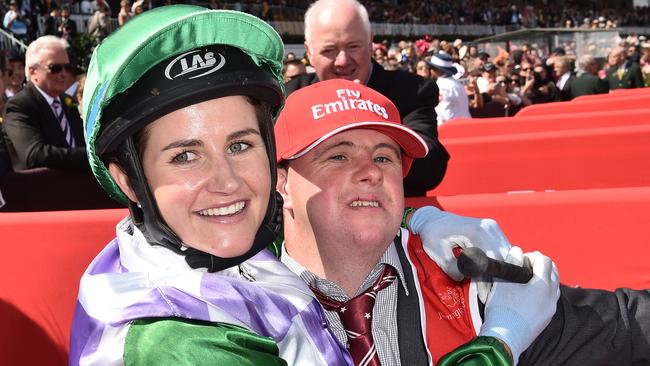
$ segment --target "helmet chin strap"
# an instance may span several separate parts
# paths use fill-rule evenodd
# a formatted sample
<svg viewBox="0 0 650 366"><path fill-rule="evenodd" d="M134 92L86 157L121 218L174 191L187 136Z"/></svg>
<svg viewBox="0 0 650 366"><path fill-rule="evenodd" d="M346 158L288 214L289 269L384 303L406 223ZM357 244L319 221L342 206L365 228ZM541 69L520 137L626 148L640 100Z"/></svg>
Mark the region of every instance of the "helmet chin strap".
<svg viewBox="0 0 650 366"><path fill-rule="evenodd" d="M281 228L281 217L276 205L277 195L275 191L275 183L272 182L269 200L265 217L257 232L251 247L247 252L239 256L230 258L223 258L189 247L184 246L181 240L165 222L161 215L144 173L132 136L129 136L118 150L118 158L119 162L125 170L139 203L129 201L129 209L134 223L150 244L163 246L185 257L186 261L191 268L206 268L208 272L216 272L239 264L250 258L272 243Z"/></svg>

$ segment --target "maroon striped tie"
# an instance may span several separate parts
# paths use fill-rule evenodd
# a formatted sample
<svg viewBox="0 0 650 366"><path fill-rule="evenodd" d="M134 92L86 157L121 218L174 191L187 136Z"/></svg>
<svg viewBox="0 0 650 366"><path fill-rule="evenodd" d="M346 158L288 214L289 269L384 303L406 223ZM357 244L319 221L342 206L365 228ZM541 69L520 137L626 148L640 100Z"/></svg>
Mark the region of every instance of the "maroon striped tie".
<svg viewBox="0 0 650 366"><path fill-rule="evenodd" d="M372 311L376 300L377 292L389 286L396 278L396 271L391 265L385 265L381 275L373 286L369 288L363 293L353 298L346 302L342 303L327 297L312 287L312 289L319 301L325 309L332 311L337 311L349 340L349 350L356 366L380 366L379 358L374 343L371 332L372 316Z"/></svg>

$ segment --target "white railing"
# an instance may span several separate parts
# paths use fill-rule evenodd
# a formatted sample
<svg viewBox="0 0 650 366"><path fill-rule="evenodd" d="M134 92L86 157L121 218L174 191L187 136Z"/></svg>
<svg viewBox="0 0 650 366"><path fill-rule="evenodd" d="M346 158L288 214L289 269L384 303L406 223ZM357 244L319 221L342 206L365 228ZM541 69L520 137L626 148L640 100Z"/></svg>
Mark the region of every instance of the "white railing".
<svg viewBox="0 0 650 366"><path fill-rule="evenodd" d="M14 49L18 48L24 52L28 46L24 42L16 38L12 33L0 28L0 50Z"/></svg>

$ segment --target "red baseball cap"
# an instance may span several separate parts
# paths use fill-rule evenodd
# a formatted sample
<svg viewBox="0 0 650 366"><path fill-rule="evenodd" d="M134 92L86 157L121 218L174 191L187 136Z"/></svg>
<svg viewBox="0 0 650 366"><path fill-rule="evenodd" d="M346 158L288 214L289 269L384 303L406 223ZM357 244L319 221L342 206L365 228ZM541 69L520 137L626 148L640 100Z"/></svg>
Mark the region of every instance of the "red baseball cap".
<svg viewBox="0 0 650 366"><path fill-rule="evenodd" d="M313 84L295 91L288 97L275 125L277 162L299 158L327 139L336 134L347 130L360 128L376 130L390 137L402 148L404 177L408 173L413 159L426 156L428 148L424 140L415 132L402 124L397 108L390 100L378 92L364 85L343 79L333 79Z"/></svg>

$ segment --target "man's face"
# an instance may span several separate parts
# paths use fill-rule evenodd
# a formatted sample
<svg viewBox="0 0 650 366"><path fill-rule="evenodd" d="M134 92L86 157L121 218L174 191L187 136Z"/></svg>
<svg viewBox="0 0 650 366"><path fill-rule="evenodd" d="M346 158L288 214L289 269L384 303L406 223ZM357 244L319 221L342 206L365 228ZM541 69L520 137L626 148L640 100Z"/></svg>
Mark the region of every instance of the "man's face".
<svg viewBox="0 0 650 366"><path fill-rule="evenodd" d="M324 9L315 16L311 28L311 39L305 43L308 58L311 64L315 69L317 75L320 80L338 79L358 80L365 84L369 77L372 53L371 34L367 33L360 18L353 10L346 7L339 12L334 12L329 9Z"/></svg>
<svg viewBox="0 0 650 366"><path fill-rule="evenodd" d="M526 62L523 62L522 61L519 75L523 78L527 78L532 72L532 66L531 64Z"/></svg>
<svg viewBox="0 0 650 366"><path fill-rule="evenodd" d="M608 64L611 66L618 66L622 65L625 59L625 55L623 50L615 50L610 53L610 54L608 58Z"/></svg>
<svg viewBox="0 0 650 366"><path fill-rule="evenodd" d="M30 76L31 81L42 90L52 97L56 97L64 92L69 86L70 76L65 67L58 67L69 64L69 60L66 50L60 47L49 47L39 50L41 59L40 63L29 68Z"/></svg>
<svg viewBox="0 0 650 366"><path fill-rule="evenodd" d="M416 66L416 74L424 78L430 78L430 69L426 62L422 60L419 60Z"/></svg>
<svg viewBox="0 0 650 366"><path fill-rule="evenodd" d="M567 72L568 70L565 63L560 62L556 62L555 64L554 62L554 72L557 77L561 76Z"/></svg>
<svg viewBox="0 0 650 366"><path fill-rule="evenodd" d="M355 129L342 132L328 139L300 158L291 161L287 170L280 169L278 187L284 198L285 230L302 233L301 243L291 243L294 247L308 243L315 243L319 246L335 243L354 243L355 248L346 247L341 255L376 253L383 253L395 236L400 225L404 204L401 150L396 142L382 133L366 129ZM290 214L291 220L285 219Z"/></svg>
<svg viewBox="0 0 650 366"><path fill-rule="evenodd" d="M383 50L378 48L374 52L374 59L379 63L383 63L384 60L386 56L385 55Z"/></svg>
<svg viewBox="0 0 650 366"><path fill-rule="evenodd" d="M295 77L306 73L306 67L302 64L292 64L294 63L287 65L286 71L284 76L283 78L285 83L291 80L291 79Z"/></svg>

